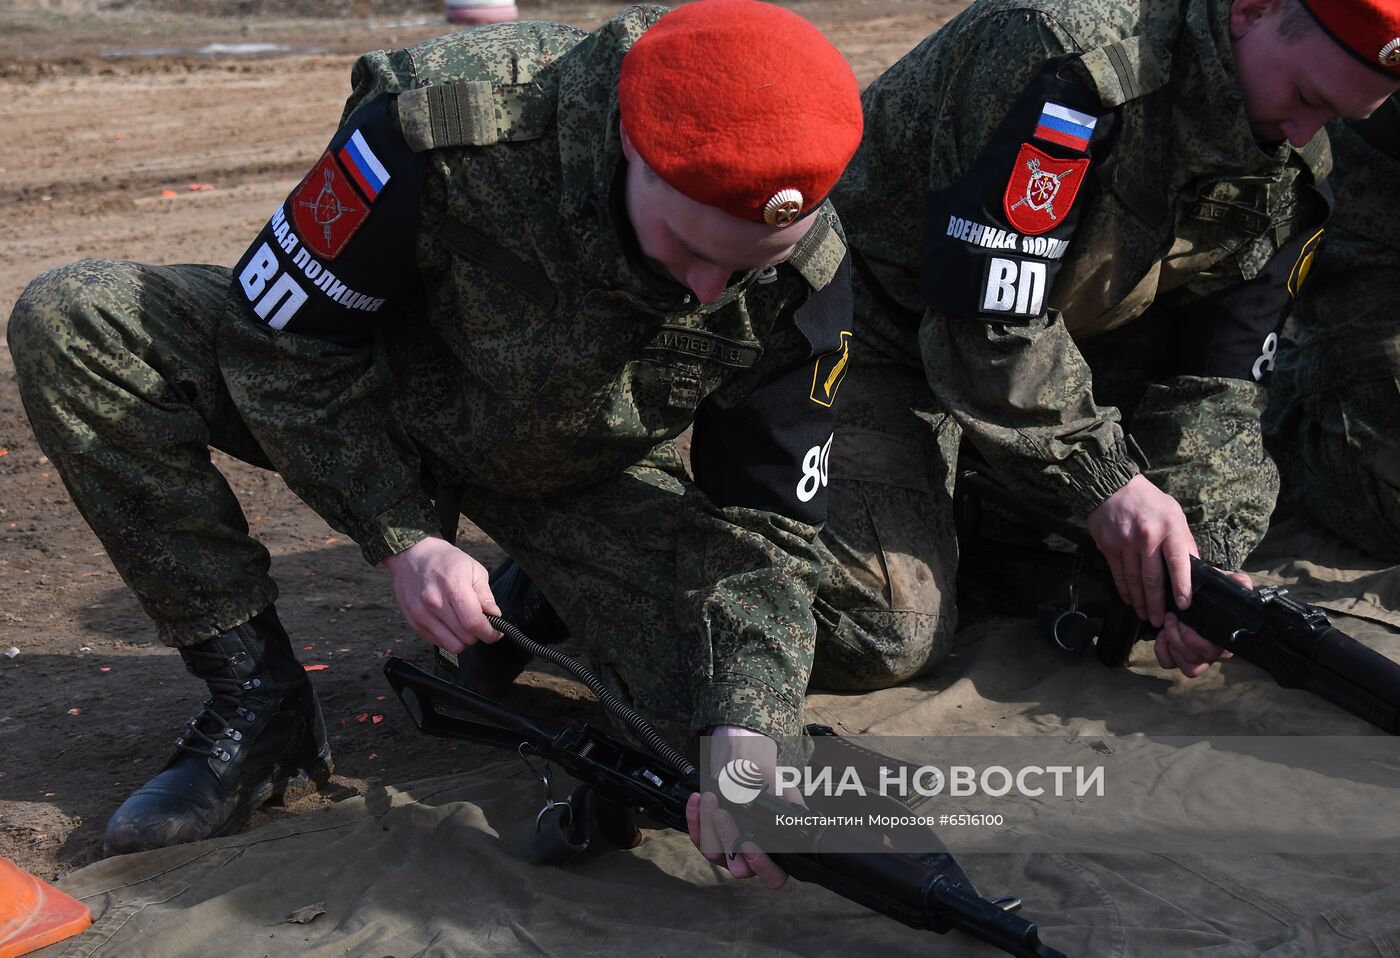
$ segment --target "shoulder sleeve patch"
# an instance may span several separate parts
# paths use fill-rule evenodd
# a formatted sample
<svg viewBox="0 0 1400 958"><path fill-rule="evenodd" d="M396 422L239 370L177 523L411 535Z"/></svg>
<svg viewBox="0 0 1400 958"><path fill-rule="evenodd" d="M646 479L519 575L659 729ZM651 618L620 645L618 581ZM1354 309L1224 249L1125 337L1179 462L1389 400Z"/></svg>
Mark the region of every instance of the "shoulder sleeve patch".
<svg viewBox="0 0 1400 958"><path fill-rule="evenodd" d="M389 114L390 97L378 97L357 108L304 179L276 211L233 270L232 296L243 304L249 317L279 330L343 342L359 341L369 335L377 316L414 276L419 203L424 175L424 161L410 150Z"/></svg>
<svg viewBox="0 0 1400 958"><path fill-rule="evenodd" d="M1106 154L1117 117L1080 78L1065 69L1067 58L1049 61L1014 102L969 169L954 184L926 193L921 294L923 302L954 317L1024 325L1044 315L1055 279L1077 228L1083 196L1091 191L1090 167Z"/></svg>
<svg viewBox="0 0 1400 958"><path fill-rule="evenodd" d="M798 243L788 261L808 283L814 289L823 289L832 281L846 256L847 248L844 240L835 225L835 215L827 204L816 214L819 218L807 235Z"/></svg>

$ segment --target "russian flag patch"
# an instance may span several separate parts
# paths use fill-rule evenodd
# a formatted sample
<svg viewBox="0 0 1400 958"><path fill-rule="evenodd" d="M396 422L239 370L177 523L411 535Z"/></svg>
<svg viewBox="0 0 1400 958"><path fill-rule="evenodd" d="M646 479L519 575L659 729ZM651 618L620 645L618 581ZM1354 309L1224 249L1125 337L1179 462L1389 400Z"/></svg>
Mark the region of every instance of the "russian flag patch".
<svg viewBox="0 0 1400 958"><path fill-rule="evenodd" d="M345 143L337 156L345 168L368 200L374 201L390 179L390 174L376 156L358 128Z"/></svg>
<svg viewBox="0 0 1400 958"><path fill-rule="evenodd" d="M1096 118L1051 101L1045 101L1034 134L1036 138L1082 152L1087 152L1089 142L1096 124Z"/></svg>

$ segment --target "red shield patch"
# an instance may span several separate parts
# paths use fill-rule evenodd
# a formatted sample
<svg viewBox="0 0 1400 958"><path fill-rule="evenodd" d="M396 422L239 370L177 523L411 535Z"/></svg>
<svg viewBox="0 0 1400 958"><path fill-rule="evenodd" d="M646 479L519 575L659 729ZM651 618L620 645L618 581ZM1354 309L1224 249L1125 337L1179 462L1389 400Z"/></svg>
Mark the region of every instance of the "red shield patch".
<svg viewBox="0 0 1400 958"><path fill-rule="evenodd" d="M325 260L335 259L368 216L369 207L359 196L328 150L291 195L292 219L303 244Z"/></svg>
<svg viewBox="0 0 1400 958"><path fill-rule="evenodd" d="M1020 147L1004 196L1004 209L1011 225L1023 235L1037 235L1048 231L1061 224L1072 207L1089 165L1089 158L1063 160L1052 157L1027 142Z"/></svg>

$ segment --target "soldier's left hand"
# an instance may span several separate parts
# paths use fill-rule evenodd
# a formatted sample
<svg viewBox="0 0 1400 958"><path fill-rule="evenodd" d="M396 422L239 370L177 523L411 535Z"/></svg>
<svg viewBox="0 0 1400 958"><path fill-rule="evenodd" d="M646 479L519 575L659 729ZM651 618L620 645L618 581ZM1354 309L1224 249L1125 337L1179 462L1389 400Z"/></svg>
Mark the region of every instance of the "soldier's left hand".
<svg viewBox="0 0 1400 958"><path fill-rule="evenodd" d="M735 878L743 879L757 877L771 890L780 889L787 882L788 874L751 840L743 838L732 816L719 806L718 799L714 793L691 793L686 808L687 825L692 842L712 864L725 866Z"/></svg>
<svg viewBox="0 0 1400 958"><path fill-rule="evenodd" d="M726 867L735 878L745 879L756 877L769 889L777 890L787 882L787 872L753 842L743 837L732 815L719 806L718 796L711 792L691 794L686 809L688 831L692 842L712 864ZM711 731L710 743L712 768L721 768L736 758L746 758L756 763L767 781L774 781L778 750L773 739L751 730L735 726L718 726ZM779 796L803 805L800 793L788 788Z"/></svg>
<svg viewBox="0 0 1400 958"><path fill-rule="evenodd" d="M1232 656L1231 652L1216 645L1182 622L1174 612L1167 612L1154 644L1154 650L1159 666L1168 669L1179 669L1186 677L1193 678L1203 675L1214 661ZM1224 573L1247 589L1253 587L1251 578L1245 573L1236 571Z"/></svg>

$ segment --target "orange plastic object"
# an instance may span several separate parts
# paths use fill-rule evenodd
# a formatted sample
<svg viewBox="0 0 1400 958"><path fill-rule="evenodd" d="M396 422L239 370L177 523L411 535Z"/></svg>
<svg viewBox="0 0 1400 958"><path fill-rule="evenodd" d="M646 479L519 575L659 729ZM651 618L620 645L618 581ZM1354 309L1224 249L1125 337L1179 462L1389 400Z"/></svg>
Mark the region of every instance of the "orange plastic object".
<svg viewBox="0 0 1400 958"><path fill-rule="evenodd" d="M19 868L4 858L0 858L0 958L15 958L80 933L92 924L92 915L86 906Z"/></svg>

